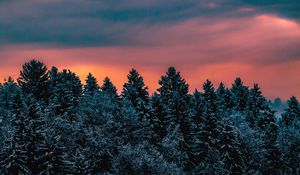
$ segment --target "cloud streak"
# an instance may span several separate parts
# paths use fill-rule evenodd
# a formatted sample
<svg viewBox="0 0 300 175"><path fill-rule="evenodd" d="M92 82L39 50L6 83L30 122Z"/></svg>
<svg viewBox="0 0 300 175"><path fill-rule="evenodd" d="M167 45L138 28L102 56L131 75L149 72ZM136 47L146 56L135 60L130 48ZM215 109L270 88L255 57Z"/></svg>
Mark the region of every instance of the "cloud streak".
<svg viewBox="0 0 300 175"><path fill-rule="evenodd" d="M255 81L261 84L269 97L281 96L287 98L291 95L300 95L299 86L300 78L293 74L299 74L300 47L299 2L291 0L286 3L280 0L273 1L223 0L198 1L192 0L181 1L177 0L168 0L164 1L154 0L139 1L135 0L98 0L33 0L25 1L14 0L10 1L0 1L0 79L12 75L17 78L21 64L30 59L35 58L41 59L50 66L55 65L61 68L70 68L77 72L83 79L90 70L101 80L106 74L111 77L120 89L126 78L127 71L132 67L137 68L144 76L152 92L157 86L157 81L164 72L168 66L176 66L183 74L191 85L192 89L201 87L202 82L208 77L216 83L223 80L228 84L237 76L243 77L250 86Z"/></svg>

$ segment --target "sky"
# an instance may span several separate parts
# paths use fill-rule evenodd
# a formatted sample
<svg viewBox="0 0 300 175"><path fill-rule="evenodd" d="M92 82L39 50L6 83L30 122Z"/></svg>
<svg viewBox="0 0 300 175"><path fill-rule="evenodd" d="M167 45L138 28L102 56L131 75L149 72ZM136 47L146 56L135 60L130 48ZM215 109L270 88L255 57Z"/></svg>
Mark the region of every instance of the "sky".
<svg viewBox="0 0 300 175"><path fill-rule="evenodd" d="M89 72L96 76L100 85L105 76L109 76L120 91L130 68L136 68L144 78L151 92L155 91L158 86L158 81L170 65L176 67L189 84L191 93L195 88L201 89L203 82L208 78L217 86L222 80L229 88L236 77L241 77L247 86L252 87L254 83L258 83L267 97L272 99L279 97L286 99L293 95L300 97L300 0L294 0L162 0L35 0L0 0L0 79L4 80L8 75L17 78L24 62L33 59L42 60L50 69L53 65L61 69L67 68L77 73L83 81Z"/></svg>

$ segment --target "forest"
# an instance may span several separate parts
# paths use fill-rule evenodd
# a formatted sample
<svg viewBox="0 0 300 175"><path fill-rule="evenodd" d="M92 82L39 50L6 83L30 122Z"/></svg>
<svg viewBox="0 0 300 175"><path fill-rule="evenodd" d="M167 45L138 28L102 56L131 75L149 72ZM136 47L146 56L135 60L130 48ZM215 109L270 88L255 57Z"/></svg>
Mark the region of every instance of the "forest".
<svg viewBox="0 0 300 175"><path fill-rule="evenodd" d="M154 93L150 94L142 76L134 69L130 70L120 94L108 77L99 83L91 73L83 84L77 75L70 70L59 70L55 67L48 69L45 64L37 60L31 60L23 65L19 77L15 80L10 77L0 85L0 174L7 175L61 175L68 174L74 175L113 174L149 174L177 175L185 174L198 175L258 174L267 175L300 174L300 106L296 97L291 97L287 102L287 106L280 115L275 115L276 110L270 102L262 93L259 85L255 84L251 87L245 86L240 77L234 80L231 87L226 87L223 82L215 86L208 79L203 85L201 89L190 92L188 83L174 67L170 67L158 82L159 87Z"/></svg>

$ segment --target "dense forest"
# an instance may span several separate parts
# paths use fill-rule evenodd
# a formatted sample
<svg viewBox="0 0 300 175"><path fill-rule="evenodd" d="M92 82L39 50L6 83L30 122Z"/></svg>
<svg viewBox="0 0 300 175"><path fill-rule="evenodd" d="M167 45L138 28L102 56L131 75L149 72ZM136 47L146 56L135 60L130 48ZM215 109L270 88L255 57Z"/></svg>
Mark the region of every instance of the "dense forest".
<svg viewBox="0 0 300 175"><path fill-rule="evenodd" d="M174 67L170 67L159 81L159 87L156 92L150 95L142 77L135 69L131 70L120 94L108 77L98 84L96 78L89 74L84 85L75 73L69 70L58 71L56 67L49 69L40 61L33 60L24 64L19 77L15 82L11 77L7 79L0 87L0 174L24 175L95 174L204 174L212 175L243 174L262 174L266 175L287 174L300 174L300 107L296 97L290 97L283 113L275 117L275 111L267 98L263 96L260 87L256 84L252 87L245 86L240 78L236 78L231 87L227 87L222 83L215 89L211 81L207 80L201 90L189 91L189 85Z"/></svg>

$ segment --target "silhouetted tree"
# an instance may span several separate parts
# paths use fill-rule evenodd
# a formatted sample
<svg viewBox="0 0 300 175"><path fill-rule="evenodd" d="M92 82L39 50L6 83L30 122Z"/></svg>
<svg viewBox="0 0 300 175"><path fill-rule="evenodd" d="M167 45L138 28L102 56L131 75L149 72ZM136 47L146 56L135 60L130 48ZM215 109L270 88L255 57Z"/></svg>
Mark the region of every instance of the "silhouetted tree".
<svg viewBox="0 0 300 175"><path fill-rule="evenodd" d="M38 100L47 100L49 96L49 90L48 92L49 83L49 79L47 67L42 62L35 60L31 60L23 65L23 69L20 73L20 77L18 78L18 82L22 90L25 94L33 94L34 97Z"/></svg>

